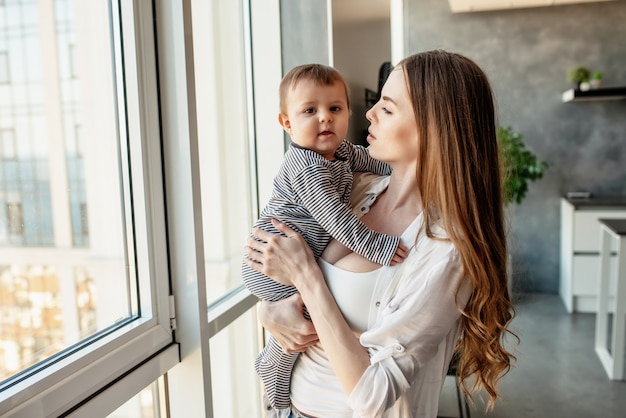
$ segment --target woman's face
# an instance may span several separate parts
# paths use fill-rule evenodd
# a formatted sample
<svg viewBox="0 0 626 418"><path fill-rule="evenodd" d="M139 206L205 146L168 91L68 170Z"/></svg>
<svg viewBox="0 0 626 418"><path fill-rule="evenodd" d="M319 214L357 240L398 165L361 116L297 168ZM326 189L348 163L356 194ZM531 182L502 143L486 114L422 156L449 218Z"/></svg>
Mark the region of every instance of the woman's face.
<svg viewBox="0 0 626 418"><path fill-rule="evenodd" d="M417 158L418 140L417 129L413 107L406 82L403 68L397 67L391 72L382 89L381 98L366 114L367 119L371 122L367 139L369 145L369 152L372 157L390 164L395 168L400 164L415 164Z"/></svg>

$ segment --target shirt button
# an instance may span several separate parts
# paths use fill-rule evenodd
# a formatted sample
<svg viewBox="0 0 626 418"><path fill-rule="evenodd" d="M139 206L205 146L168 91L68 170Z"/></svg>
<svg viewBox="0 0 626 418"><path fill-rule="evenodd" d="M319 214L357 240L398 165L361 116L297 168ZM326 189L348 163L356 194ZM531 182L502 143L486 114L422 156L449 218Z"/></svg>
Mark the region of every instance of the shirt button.
<svg viewBox="0 0 626 418"><path fill-rule="evenodd" d="M380 305L380 301L378 301L375 303L376 307L379 307Z"/></svg>
<svg viewBox="0 0 626 418"><path fill-rule="evenodd" d="M404 351L404 347L402 345L398 344L397 343L394 347L395 350L399 352L400 352Z"/></svg>

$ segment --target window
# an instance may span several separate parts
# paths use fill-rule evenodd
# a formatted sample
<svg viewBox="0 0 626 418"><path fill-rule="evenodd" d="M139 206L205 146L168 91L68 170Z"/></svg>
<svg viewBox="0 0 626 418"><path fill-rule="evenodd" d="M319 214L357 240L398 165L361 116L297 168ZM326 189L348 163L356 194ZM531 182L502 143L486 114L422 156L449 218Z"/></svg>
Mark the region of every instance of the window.
<svg viewBox="0 0 626 418"><path fill-rule="evenodd" d="M10 46L12 83L1 86L3 95L0 200L10 227L0 229L0 317L2 332L0 336L0 415L59 416L81 408L97 392L101 400L114 395L128 400L130 386L136 393L179 361L170 326L169 289L160 148L158 116L151 3L136 4L126 1L24 0L6 3L0 21L0 44ZM118 386L132 370L140 374L150 370L150 381ZM118 401L101 406L94 400L99 416L124 402ZM143 18L147 24L135 26ZM79 131L88 141L78 138Z"/></svg>
<svg viewBox="0 0 626 418"><path fill-rule="evenodd" d="M5 349L5 357L13 360L5 363L3 379L15 374L26 373L26 369L78 343L84 337L93 336L123 320L140 314L130 299L134 282L128 273L127 259L132 260L134 248L125 248L126 232L120 202L122 198L118 144L115 120L111 117L100 126L91 126L90 135L93 140L87 158L91 166L96 165L99 173L88 178L84 175L83 158L75 150L69 134L74 134L74 123L68 127L63 123L79 114L77 104L80 100L82 112L90 112L94 106L92 97L98 97L97 106L108 106L110 115L115 106L112 74L100 73L101 79L84 90L81 97L65 94L63 86L67 80L61 73L53 71L63 56L48 56L49 61L40 62L45 68L34 74L49 74L44 86L29 74L23 75L27 89L44 89L46 99L44 103L38 102L20 89L14 89L15 100L10 113L14 114L14 142L20 144L11 165L14 169L7 177L4 195L17 194L20 201L7 201L9 221L9 246L16 256L5 265L5 280L24 282L25 302L32 312L23 316L6 325L19 328L24 334L32 333L34 337L11 342L13 349ZM28 44L36 47L28 51L12 50L12 55L28 60L47 46L34 41L47 30L53 33L52 39L61 39L74 32L73 14L67 12L73 7L73 1L55 1L55 9L39 14L34 2L16 2L6 6L6 12L23 20L11 22L11 30L4 31L8 45ZM94 314L96 319L89 335L79 331L80 319L72 305L63 302L72 298L81 277L77 271L85 271L92 279L93 298L98 301ZM96 42L109 43L109 33L105 25L105 30L92 32L83 38L83 66L112 66L111 47L101 49L100 62L95 61L89 52ZM106 216L105 225L91 229L91 247L82 227L88 217L85 192L87 188L99 191L91 194L90 207ZM35 120L46 122L46 130L36 131L30 127ZM40 295L42 289L55 289L47 295ZM37 298L48 298L45 304L36 303ZM88 251L76 251L73 247L83 247ZM1 309L13 309L4 304Z"/></svg>
<svg viewBox="0 0 626 418"><path fill-rule="evenodd" d="M9 235L19 235L23 234L24 229L23 220L23 213L22 204L19 202L7 202L6 207L7 218L8 232Z"/></svg>
<svg viewBox="0 0 626 418"><path fill-rule="evenodd" d="M247 416L260 416L259 381L252 364L260 348L253 306L256 300L242 287L240 273L243 252L242 248L253 220L257 217L259 202L267 200L274 176L284 153L282 130L276 120L278 105L277 91L281 76L278 2L218 2L190 1L182 12L167 2L157 2L157 26L162 94L167 100L162 101L164 134L166 179L169 212L170 239L177 244L171 248L175 277L204 277L206 281L195 286L181 283L174 284L174 295L177 301L177 323L197 320L188 301L199 300L209 305L205 318L202 311L199 320L209 324L195 335L181 337L181 348L195 344L199 353L210 353L182 359L187 368L174 368L168 372L171 415ZM189 176L198 178L196 199L190 199L180 187ZM175 27L182 22L186 29L178 28L177 34L193 33L192 45L180 42L180 38L158 28ZM189 78L180 77L175 68L177 62L187 62ZM183 124L175 115L180 109L189 109L189 119ZM191 405L178 403L176 399L193 397L199 401ZM185 371L203 369L209 375L210 383L201 375ZM198 235L192 239L182 233L191 229ZM191 221L199 214L203 215L199 224ZM190 89L189 97L182 93Z"/></svg>
<svg viewBox="0 0 626 418"><path fill-rule="evenodd" d="M244 240L262 202L268 198L272 180L284 153L282 131L276 122L277 90L281 75L278 0L213 2L202 0L137 2L130 0L22 0L6 4L3 16L24 16L23 30L4 31L2 25L15 19L0 19L0 38L9 36L19 58L10 62L15 84L0 85L0 105L16 112L0 112L0 128L13 130L15 138L14 165L1 164L0 203L21 201L24 230L22 241L8 241L6 231L0 229L0 250L0 321L23 317L38 331L45 311L45 338L37 337L37 345L23 343L19 353L38 353L37 347L47 347L48 353L27 363L4 349L16 350L15 336L1 337L0 360L19 363L0 383L0 416L58 416L167 416L207 416L260 417L259 382L252 365L261 343L253 307L256 301L241 285L239 274ZM17 286L21 286L22 305L11 299ZM2 310L11 304L24 311ZM263 46L253 49L250 37Z"/></svg>

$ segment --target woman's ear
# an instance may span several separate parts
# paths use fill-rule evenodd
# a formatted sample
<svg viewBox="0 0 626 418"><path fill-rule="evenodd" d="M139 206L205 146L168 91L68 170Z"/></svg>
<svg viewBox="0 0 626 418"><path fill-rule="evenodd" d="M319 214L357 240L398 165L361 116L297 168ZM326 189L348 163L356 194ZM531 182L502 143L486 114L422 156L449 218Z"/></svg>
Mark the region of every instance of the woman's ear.
<svg viewBox="0 0 626 418"><path fill-rule="evenodd" d="M278 115L278 119L279 123L287 133L291 135L291 127L288 115L284 113L279 113Z"/></svg>

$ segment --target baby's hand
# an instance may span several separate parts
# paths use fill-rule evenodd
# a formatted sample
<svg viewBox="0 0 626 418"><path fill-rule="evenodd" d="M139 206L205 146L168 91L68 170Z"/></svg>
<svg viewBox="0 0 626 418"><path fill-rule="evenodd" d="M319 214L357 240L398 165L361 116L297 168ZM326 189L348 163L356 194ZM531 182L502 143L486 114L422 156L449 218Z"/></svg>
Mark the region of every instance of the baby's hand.
<svg viewBox="0 0 626 418"><path fill-rule="evenodd" d="M397 248L395 253L391 261L391 266L393 266L401 263L404 261L408 254L408 249L401 243L400 243Z"/></svg>

